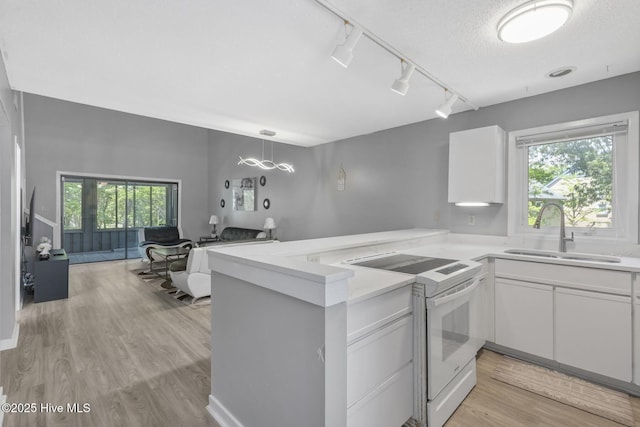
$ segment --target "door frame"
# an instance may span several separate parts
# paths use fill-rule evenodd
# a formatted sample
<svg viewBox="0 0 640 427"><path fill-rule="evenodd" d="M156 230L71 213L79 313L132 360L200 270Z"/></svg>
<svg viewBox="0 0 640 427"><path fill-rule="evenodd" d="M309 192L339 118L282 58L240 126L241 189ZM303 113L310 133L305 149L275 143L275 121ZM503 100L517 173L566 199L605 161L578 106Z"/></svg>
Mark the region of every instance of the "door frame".
<svg viewBox="0 0 640 427"><path fill-rule="evenodd" d="M181 224L182 218L182 180L169 178L147 177L93 173L66 171L56 171L56 224L53 231L53 244L54 248L61 248L63 235L62 218L62 181L62 177L68 175L82 177L101 179L108 179L128 181L159 182L174 184L178 185L178 204L177 202L178 217L177 226L182 236L182 228Z"/></svg>

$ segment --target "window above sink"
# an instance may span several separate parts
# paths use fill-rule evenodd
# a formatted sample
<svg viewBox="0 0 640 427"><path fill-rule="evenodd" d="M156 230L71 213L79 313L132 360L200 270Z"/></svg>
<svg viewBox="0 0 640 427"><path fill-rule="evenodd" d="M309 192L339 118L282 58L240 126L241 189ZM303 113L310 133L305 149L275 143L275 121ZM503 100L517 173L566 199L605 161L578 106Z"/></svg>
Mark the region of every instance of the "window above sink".
<svg viewBox="0 0 640 427"><path fill-rule="evenodd" d="M564 207L567 232L575 232L577 243L580 239L603 238L632 243L638 243L638 225L639 137L638 131L639 113L632 112L509 132L509 178L508 182L509 236L556 236L560 220L558 210L552 210L553 215L544 216L540 230L533 229L532 225L543 204L555 201Z"/></svg>

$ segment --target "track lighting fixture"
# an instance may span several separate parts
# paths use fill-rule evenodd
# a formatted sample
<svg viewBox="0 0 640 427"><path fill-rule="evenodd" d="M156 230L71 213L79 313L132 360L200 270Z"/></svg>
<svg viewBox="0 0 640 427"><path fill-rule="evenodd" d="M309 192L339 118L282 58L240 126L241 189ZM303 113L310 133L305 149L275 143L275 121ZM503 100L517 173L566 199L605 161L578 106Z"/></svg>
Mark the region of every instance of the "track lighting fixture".
<svg viewBox="0 0 640 427"><path fill-rule="evenodd" d="M452 93L450 97L442 104L435 111L437 115L441 117L446 119L451 114L452 108L455 103L459 97L456 93ZM445 97L447 92L447 89L445 89Z"/></svg>
<svg viewBox="0 0 640 427"><path fill-rule="evenodd" d="M341 11L329 0L314 0L321 6L344 22L345 32L351 27L351 31L346 35L344 44L336 46L331 56L334 60L347 69L353 57L353 49L363 35L372 42L401 61L401 76L391 85L391 90L401 95L406 95L409 88L409 81L413 73L416 72L443 89L447 92L451 92L451 97L436 110L437 114L444 118L448 117L455 102L459 100L475 110L479 108L465 97L454 90L447 84L441 80L383 39ZM558 2L570 2L573 0L554 0ZM536 0L536 2L549 2L553 0Z"/></svg>
<svg viewBox="0 0 640 427"><path fill-rule="evenodd" d="M358 27L354 26L351 31L346 38L344 44L336 46L331 56L334 60L344 67L347 68L352 60L353 58L353 50L363 34L363 30ZM348 23L345 19L345 30L346 30Z"/></svg>
<svg viewBox="0 0 640 427"><path fill-rule="evenodd" d="M408 63L401 59L401 66L402 72L400 77L394 81L391 90L399 94L405 96L409 88L409 81L415 69L415 65L411 63Z"/></svg>

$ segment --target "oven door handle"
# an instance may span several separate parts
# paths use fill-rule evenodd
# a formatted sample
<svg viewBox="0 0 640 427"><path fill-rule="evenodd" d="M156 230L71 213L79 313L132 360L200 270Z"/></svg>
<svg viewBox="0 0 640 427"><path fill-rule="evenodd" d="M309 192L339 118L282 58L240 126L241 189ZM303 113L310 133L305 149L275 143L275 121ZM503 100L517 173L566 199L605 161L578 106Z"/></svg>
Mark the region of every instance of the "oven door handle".
<svg viewBox="0 0 640 427"><path fill-rule="evenodd" d="M442 297L438 297L431 299L427 299L427 308L433 308L451 301L462 297L474 291L480 282L480 278L476 278L470 285L457 292Z"/></svg>

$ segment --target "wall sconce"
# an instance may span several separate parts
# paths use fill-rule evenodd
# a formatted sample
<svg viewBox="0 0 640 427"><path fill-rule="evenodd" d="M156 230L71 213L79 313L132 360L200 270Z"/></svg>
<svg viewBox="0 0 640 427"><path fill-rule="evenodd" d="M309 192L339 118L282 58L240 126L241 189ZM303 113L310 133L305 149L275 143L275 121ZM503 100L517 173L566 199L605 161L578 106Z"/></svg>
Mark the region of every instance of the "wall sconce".
<svg viewBox="0 0 640 427"><path fill-rule="evenodd" d="M346 181L346 173L343 167L342 163L341 163L337 179L337 190L340 191L345 191Z"/></svg>

